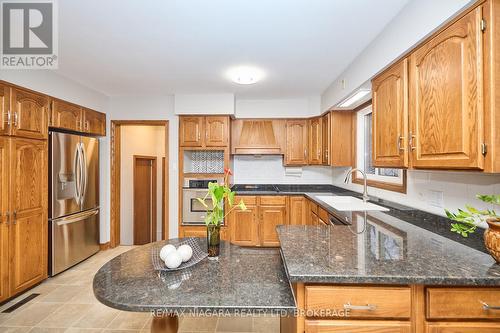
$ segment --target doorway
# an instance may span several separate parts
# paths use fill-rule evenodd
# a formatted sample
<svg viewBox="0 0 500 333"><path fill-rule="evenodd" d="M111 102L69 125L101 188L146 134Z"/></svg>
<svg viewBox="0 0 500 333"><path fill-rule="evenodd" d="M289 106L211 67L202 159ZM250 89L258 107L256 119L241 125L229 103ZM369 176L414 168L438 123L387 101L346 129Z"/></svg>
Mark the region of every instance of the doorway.
<svg viewBox="0 0 500 333"><path fill-rule="evenodd" d="M111 145L110 149L111 173L110 245L111 249L119 245L135 244L137 235L137 243L169 238L169 190L169 158L168 139L169 135L168 120L111 120ZM158 173L152 173L151 178L156 177L156 192L151 184L151 189L156 196L156 202L151 192L151 206L154 213L144 221L136 223L148 232L138 233L135 228L135 222L134 211L143 209L150 204L144 204L136 209L134 196L135 188L134 183L136 160L139 170L146 168L147 161L142 161L155 156L154 167ZM161 129L161 135L158 135L148 143L142 135L130 134L136 127L140 127L144 130L149 129ZM161 153L150 154L151 142L163 149ZM145 149L132 151L131 146L141 145ZM121 241L125 232L128 236L126 242ZM137 188L141 191L149 191L145 188ZM140 177L147 177L144 175L136 175ZM134 155L139 158L135 159Z"/></svg>
<svg viewBox="0 0 500 333"><path fill-rule="evenodd" d="M157 209L156 205L157 199L157 160L156 156L143 156L133 155L134 162L133 191L133 202L134 206L133 213L133 235L134 245L143 245L157 240L157 220L156 215Z"/></svg>

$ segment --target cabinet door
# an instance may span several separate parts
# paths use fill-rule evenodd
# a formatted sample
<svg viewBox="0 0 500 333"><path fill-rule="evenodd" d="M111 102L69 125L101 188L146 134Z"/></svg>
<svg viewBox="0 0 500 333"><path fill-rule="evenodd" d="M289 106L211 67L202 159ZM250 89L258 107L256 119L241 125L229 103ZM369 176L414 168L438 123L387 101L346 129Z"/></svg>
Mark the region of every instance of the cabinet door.
<svg viewBox="0 0 500 333"><path fill-rule="evenodd" d="M206 117L205 126L205 146L210 147L223 147L228 145L229 141L229 117L223 116L210 116Z"/></svg>
<svg viewBox="0 0 500 333"><path fill-rule="evenodd" d="M308 164L314 165L318 165L322 164L322 129L321 118L314 118L309 121L309 153Z"/></svg>
<svg viewBox="0 0 500 333"><path fill-rule="evenodd" d="M395 167L399 168L408 167L407 139L408 127L408 83L407 74L408 68L407 63L407 59L403 59L377 77L372 82L372 105L373 127L372 131L373 153L373 165L379 167Z"/></svg>
<svg viewBox="0 0 500 333"><path fill-rule="evenodd" d="M10 109L10 88L6 85L0 83L0 135L10 135L10 126L12 119L12 113Z"/></svg>
<svg viewBox="0 0 500 333"><path fill-rule="evenodd" d="M330 155L331 137L331 133L330 112L327 113L327 114L322 117L322 122L321 120L322 128L321 132L322 136L322 165L330 165Z"/></svg>
<svg viewBox="0 0 500 333"><path fill-rule="evenodd" d="M26 91L16 88L12 88L11 112L12 114L12 127L11 135L21 137L39 139L46 139L48 135L48 125L49 103L48 97Z"/></svg>
<svg viewBox="0 0 500 333"><path fill-rule="evenodd" d="M354 150L353 147L353 118L356 114L354 112L346 111L335 111L330 114L331 120L331 139L330 160L332 166L352 166Z"/></svg>
<svg viewBox="0 0 500 333"><path fill-rule="evenodd" d="M500 324L497 322L488 323L474 322L445 322L441 323L438 322L434 323L426 323L426 332L429 333L479 333L477 332L486 333L500 333Z"/></svg>
<svg viewBox="0 0 500 333"><path fill-rule="evenodd" d="M0 137L0 302L9 297L9 289L8 280L9 276L8 269L9 255L8 257L9 243L8 239L9 233L8 221L7 219L9 191L9 137Z"/></svg>
<svg viewBox="0 0 500 333"><path fill-rule="evenodd" d="M291 196L289 200L290 204L290 210L289 225L307 225L307 203L305 198L300 196Z"/></svg>
<svg viewBox="0 0 500 333"><path fill-rule="evenodd" d="M267 206L261 205L259 208L261 232L260 231L261 241L261 245L268 247L276 247L280 245L278 235L276 229L277 226L286 224L287 219L286 216L286 206Z"/></svg>
<svg viewBox="0 0 500 333"><path fill-rule="evenodd" d="M11 215L9 252L10 260L10 287L11 294L16 294L37 283L44 279L47 274L47 198L48 194L47 183L47 147L46 142L42 141L16 138L12 140L11 147L10 167L11 175L10 193L12 217Z"/></svg>
<svg viewBox="0 0 500 333"><path fill-rule="evenodd" d="M307 120L288 120L286 126L286 142L285 165L307 165L307 153L308 139Z"/></svg>
<svg viewBox="0 0 500 333"><path fill-rule="evenodd" d="M83 109L83 123L84 129L83 127L84 132L97 135L104 136L106 135L106 115L99 112L88 109Z"/></svg>
<svg viewBox="0 0 500 333"><path fill-rule="evenodd" d="M73 104L58 100L52 100L52 107L51 122L50 126L53 127L71 130L78 131L82 131L82 108L79 106Z"/></svg>
<svg viewBox="0 0 500 333"><path fill-rule="evenodd" d="M411 165L417 168L470 169L483 169L484 157L481 153L481 145L483 141L483 81L482 72L483 64L482 33L478 26L482 16L480 6L456 22L411 54L410 59L410 129L411 133L410 144L412 148Z"/></svg>
<svg viewBox="0 0 500 333"><path fill-rule="evenodd" d="M309 222L310 225L319 225L319 217L312 211L310 211L310 215Z"/></svg>
<svg viewBox="0 0 500 333"><path fill-rule="evenodd" d="M305 320L305 333L344 333L348 332L357 333L371 333L375 332L386 333L410 333L410 322L396 321L385 321L339 320Z"/></svg>
<svg viewBox="0 0 500 333"><path fill-rule="evenodd" d="M184 226L183 228L182 226L183 233L183 237L187 238L188 237L206 238L207 236L207 228L204 226L199 226L201 227L196 226L192 227L188 226Z"/></svg>
<svg viewBox="0 0 500 333"><path fill-rule="evenodd" d="M203 147L204 135L202 135L203 129L204 117L180 117L180 129L179 133L180 139L180 146L197 147Z"/></svg>
<svg viewBox="0 0 500 333"><path fill-rule="evenodd" d="M243 211L236 209L231 212L229 216L229 227L231 235L231 243L243 246L257 246L259 242L258 231L258 211L256 203L256 197L239 197L235 198L235 202L238 202L243 199L247 209Z"/></svg>

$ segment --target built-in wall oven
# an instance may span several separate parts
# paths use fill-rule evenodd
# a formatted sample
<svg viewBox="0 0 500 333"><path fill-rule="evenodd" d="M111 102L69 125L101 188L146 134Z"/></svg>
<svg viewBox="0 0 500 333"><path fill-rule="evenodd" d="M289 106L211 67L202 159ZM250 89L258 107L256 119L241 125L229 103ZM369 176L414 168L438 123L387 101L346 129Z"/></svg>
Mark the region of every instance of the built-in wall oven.
<svg viewBox="0 0 500 333"><path fill-rule="evenodd" d="M206 209L196 198L204 198L208 192L208 184L211 182L217 182L221 183L223 180L222 176L219 178L206 179L192 178L185 178L183 186L183 203L182 201L183 208L182 225L205 225ZM212 205L211 200L209 197L205 199L207 204L210 208Z"/></svg>

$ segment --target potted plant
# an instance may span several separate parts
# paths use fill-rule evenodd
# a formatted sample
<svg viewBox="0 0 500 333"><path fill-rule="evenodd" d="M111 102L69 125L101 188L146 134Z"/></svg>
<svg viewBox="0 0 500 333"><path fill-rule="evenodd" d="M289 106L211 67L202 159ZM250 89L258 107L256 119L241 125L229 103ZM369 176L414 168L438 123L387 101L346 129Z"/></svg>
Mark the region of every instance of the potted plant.
<svg viewBox="0 0 500 333"><path fill-rule="evenodd" d="M204 198L197 198L198 201L206 208L207 212L205 219L205 223L207 227L207 242L209 259L214 260L218 259L220 248L220 229L223 221L234 209L238 208L244 211L246 207L242 199L238 204L234 205L235 192L230 189L228 179L230 174L232 176L231 170L226 168L224 171L224 182L221 184L214 182L209 183L208 192ZM224 206L227 201L229 210L224 213ZM207 198L211 198L211 205L209 206L206 202Z"/></svg>
<svg viewBox="0 0 500 333"><path fill-rule="evenodd" d="M457 223L451 223L451 231L457 232L464 237L466 237L471 233L475 232L479 223L486 221L489 227L486 230L484 234L484 239L485 245L488 251L496 261L498 263L500 263L500 216L493 210L479 210L471 206L467 205L465 210L459 209L457 213L453 213L447 210L445 210L447 216ZM478 195L475 197L484 202L500 206L500 195Z"/></svg>

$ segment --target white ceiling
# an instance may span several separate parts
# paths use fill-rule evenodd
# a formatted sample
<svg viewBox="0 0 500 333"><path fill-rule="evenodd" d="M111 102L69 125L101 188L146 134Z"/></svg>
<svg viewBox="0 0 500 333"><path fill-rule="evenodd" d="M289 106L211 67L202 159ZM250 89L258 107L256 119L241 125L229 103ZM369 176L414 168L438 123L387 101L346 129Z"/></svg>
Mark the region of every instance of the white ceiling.
<svg viewBox="0 0 500 333"><path fill-rule="evenodd" d="M150 95L184 93L234 93L241 98L280 98L318 95L338 76L402 8L409 0L153 0L59 0L59 73L108 95ZM268 74L264 80L252 86L240 86L228 81L224 75L227 68L238 65L253 65L261 68Z"/></svg>

